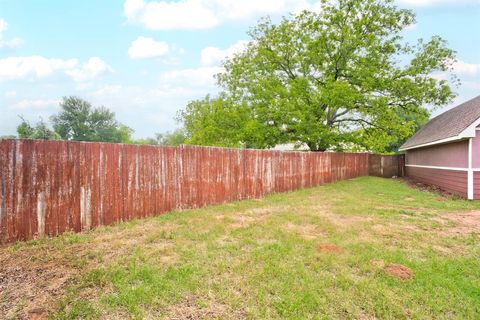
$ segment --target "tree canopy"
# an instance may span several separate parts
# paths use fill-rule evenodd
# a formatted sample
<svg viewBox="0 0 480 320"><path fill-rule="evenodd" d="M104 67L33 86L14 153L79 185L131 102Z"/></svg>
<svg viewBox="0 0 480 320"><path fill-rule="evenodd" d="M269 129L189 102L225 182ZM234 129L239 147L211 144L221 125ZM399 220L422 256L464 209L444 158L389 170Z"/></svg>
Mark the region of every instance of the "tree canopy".
<svg viewBox="0 0 480 320"><path fill-rule="evenodd" d="M77 97L72 96L70 97L64 97L60 104L61 110L58 114L51 116L50 120L53 126L52 130L42 118L37 124L32 125L22 117L20 117L22 121L17 127L17 132L20 138L31 139L38 139L51 140L56 139L86 141L95 141L112 142L131 143L133 130L117 121L113 112L103 106L94 108L89 102Z"/></svg>
<svg viewBox="0 0 480 320"><path fill-rule="evenodd" d="M184 143L186 139L184 130L180 129L177 129L172 131L168 131L165 133L157 133L156 136L156 140L158 145L167 146L178 146Z"/></svg>
<svg viewBox="0 0 480 320"><path fill-rule="evenodd" d="M456 55L439 36L435 36L427 41L421 39L414 45L406 43L402 36L403 30L416 22L412 11L397 8L391 0L324 0L318 13L307 11L284 19L277 25L266 19L261 20L249 33L251 39L246 49L224 63L224 71L217 76L218 83L223 91L218 98L207 98L189 103L179 114L179 118L184 124L189 143L229 146L245 145L260 148L271 147L280 143L293 142L305 144L313 151L336 150L366 150L385 152L411 135L418 127L418 119L427 119L429 114L425 106L438 106L448 103L454 96L451 86L457 80L453 75L450 82L434 75L439 72L449 72Z"/></svg>
<svg viewBox="0 0 480 320"><path fill-rule="evenodd" d="M116 142L122 142L127 143L130 141L133 130L117 121L113 112L103 106L97 107L93 107L89 102L77 97L64 97L60 105L62 110L57 114L52 116L51 120L54 130L65 140L93 141Z"/></svg>
<svg viewBox="0 0 480 320"><path fill-rule="evenodd" d="M156 133L154 138L151 137L142 139L134 140L133 143L138 144L152 145L169 146L178 146L186 142L185 132L182 129L177 129L173 131L168 131L164 133Z"/></svg>
<svg viewBox="0 0 480 320"><path fill-rule="evenodd" d="M22 117L20 117L22 121L18 127L17 125L17 131L19 138L26 139L30 139L53 140L59 140L60 136L56 132L49 128L47 124L41 119L37 124L33 126L27 121Z"/></svg>
<svg viewBox="0 0 480 320"><path fill-rule="evenodd" d="M117 121L114 113L105 107L94 107L87 101L75 96L64 97L60 105L62 111L50 117L53 128L52 130L42 118L36 125L32 125L20 115L22 122L17 127L18 138L31 139L56 140L57 139L83 141L115 142L133 144L148 144L153 145L176 146L184 143L186 138L184 130L180 129L163 133L156 133L154 138L134 139L132 137L133 130ZM8 138L14 138L13 135Z"/></svg>

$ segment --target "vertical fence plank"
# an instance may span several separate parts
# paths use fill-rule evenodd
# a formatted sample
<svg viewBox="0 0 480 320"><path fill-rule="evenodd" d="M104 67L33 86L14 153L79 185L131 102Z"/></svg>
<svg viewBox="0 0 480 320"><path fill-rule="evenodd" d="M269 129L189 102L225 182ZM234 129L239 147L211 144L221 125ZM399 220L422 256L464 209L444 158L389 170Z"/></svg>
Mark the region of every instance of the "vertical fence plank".
<svg viewBox="0 0 480 320"><path fill-rule="evenodd" d="M0 244L7 242L8 235L7 230L7 202L6 198L7 188L6 184L8 165L8 145L9 141L5 140L0 140Z"/></svg>
<svg viewBox="0 0 480 320"><path fill-rule="evenodd" d="M0 140L0 244L45 235L54 236L68 230L78 231L101 225L159 214L178 208L189 208L247 198L258 198L273 192L282 192L365 175L391 176L403 174L403 156L380 156L371 154L284 152L265 150L230 149L194 146L166 147L56 141Z"/></svg>
<svg viewBox="0 0 480 320"><path fill-rule="evenodd" d="M16 210L22 225L19 226L19 239L22 240L28 239L31 231L34 227L34 220L32 223L32 216L34 211L32 207L33 199L34 195L33 190L32 175L33 149L33 141L25 140L19 144L17 159L17 167L19 171L17 180L19 184L21 192L17 193L17 206Z"/></svg>

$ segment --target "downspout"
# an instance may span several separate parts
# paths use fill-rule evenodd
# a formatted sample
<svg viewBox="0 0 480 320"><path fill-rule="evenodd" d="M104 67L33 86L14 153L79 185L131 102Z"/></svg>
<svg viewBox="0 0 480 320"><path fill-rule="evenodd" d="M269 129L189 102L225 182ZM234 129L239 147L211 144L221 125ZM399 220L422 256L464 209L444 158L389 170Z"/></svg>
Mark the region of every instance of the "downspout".
<svg viewBox="0 0 480 320"><path fill-rule="evenodd" d="M468 152L468 166L467 185L468 183L467 191L467 195L469 200L473 200L474 198L474 185L473 178L472 159L472 138L469 139Z"/></svg>

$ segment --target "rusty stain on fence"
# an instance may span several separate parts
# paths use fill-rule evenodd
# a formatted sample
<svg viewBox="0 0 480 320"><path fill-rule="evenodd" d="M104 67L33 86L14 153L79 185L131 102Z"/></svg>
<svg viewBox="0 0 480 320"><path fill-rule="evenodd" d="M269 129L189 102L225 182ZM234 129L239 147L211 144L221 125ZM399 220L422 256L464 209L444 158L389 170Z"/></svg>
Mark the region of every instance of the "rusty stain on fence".
<svg viewBox="0 0 480 320"><path fill-rule="evenodd" d="M192 146L166 147L58 141L12 140L0 140L0 243L31 239L41 235L54 236L70 230L77 232L101 225L108 225L116 222L156 215L176 209L200 207L206 205L248 198L258 198L273 192L283 192L366 175L394 176L400 173L401 157L390 156L386 157L362 153L328 153L286 152L266 150L230 149Z"/></svg>

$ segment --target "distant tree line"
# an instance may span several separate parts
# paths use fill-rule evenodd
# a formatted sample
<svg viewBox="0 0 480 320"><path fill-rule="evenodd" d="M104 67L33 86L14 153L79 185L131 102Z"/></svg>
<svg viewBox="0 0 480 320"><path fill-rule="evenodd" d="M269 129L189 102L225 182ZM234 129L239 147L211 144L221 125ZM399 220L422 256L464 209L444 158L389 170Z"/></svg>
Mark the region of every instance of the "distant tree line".
<svg viewBox="0 0 480 320"><path fill-rule="evenodd" d="M21 116L21 122L17 127L18 138L27 139L62 140L81 141L91 141L136 144L167 145L179 145L185 142L185 136L182 130L179 129L172 132L158 133L152 138L140 139L136 140L132 138L133 130L127 126L119 122L115 117L115 113L103 106L97 107L93 107L91 103L78 97L71 96L69 97L64 97L60 105L61 109L60 112L50 117L51 128L42 118L36 124L32 124Z"/></svg>

